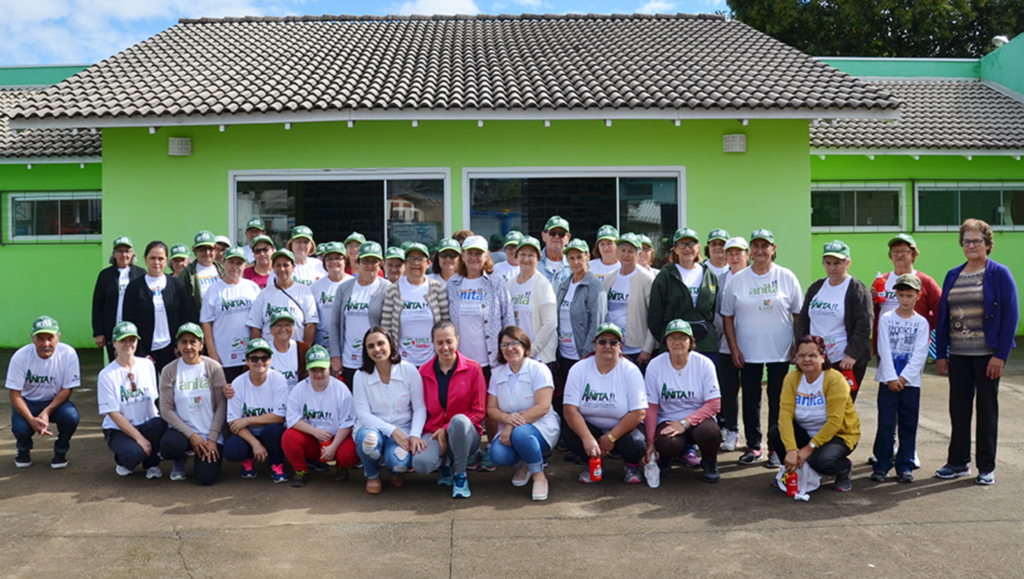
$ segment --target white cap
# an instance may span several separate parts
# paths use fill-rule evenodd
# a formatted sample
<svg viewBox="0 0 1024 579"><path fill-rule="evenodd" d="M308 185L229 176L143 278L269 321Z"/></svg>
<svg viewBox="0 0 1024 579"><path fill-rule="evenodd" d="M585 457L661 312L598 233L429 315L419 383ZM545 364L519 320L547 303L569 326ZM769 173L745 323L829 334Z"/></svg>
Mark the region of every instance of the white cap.
<svg viewBox="0 0 1024 579"><path fill-rule="evenodd" d="M745 238L736 236L738 237L733 237L727 240L723 249L727 250L731 248L739 248L745 251L749 251L749 247L748 243Z"/></svg>
<svg viewBox="0 0 1024 579"><path fill-rule="evenodd" d="M469 249L477 249L485 252L489 252L488 242L483 236L475 235L465 239L462 245L463 252Z"/></svg>

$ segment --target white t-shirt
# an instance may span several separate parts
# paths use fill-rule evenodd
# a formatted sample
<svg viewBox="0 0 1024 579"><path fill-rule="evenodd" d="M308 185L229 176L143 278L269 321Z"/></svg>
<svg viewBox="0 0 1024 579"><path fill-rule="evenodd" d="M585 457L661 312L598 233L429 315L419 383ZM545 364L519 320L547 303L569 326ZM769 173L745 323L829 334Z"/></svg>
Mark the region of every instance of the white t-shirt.
<svg viewBox="0 0 1024 579"><path fill-rule="evenodd" d="M514 318L517 327L521 329L533 340L535 336L533 325L533 311L534 307L533 303L532 294L534 284L537 274L535 274L523 284L518 283L517 278L513 278L509 283L510 295Z"/></svg>
<svg viewBox="0 0 1024 579"><path fill-rule="evenodd" d="M248 243L243 245L243 249L245 256L246 264L250 264L254 263L254 254L252 249Z"/></svg>
<svg viewBox="0 0 1024 579"><path fill-rule="evenodd" d="M695 307L699 294L703 277L704 270L698 263L691 269L685 269L676 262L675 266L680 274L683 282L689 290L693 301Z"/></svg>
<svg viewBox="0 0 1024 579"><path fill-rule="evenodd" d="M519 266L514 266L505 261L499 263L495 263L493 267L493 275L501 276L505 282L515 279L519 275L520 271Z"/></svg>
<svg viewBox="0 0 1024 579"><path fill-rule="evenodd" d="M166 309L162 294L167 284L166 274L159 277L153 277L146 274L145 279L146 283L153 295L154 319L154 328L151 349L153 351L162 349L170 345L172 339L166 316Z"/></svg>
<svg viewBox="0 0 1024 579"><path fill-rule="evenodd" d="M577 287L579 282L570 282L568 289L564 298L559 305L558 334L559 344L558 349L559 353L563 358L571 360L579 360L579 355L574 340L570 310L571 304Z"/></svg>
<svg viewBox="0 0 1024 579"><path fill-rule="evenodd" d="M434 322L433 314L426 297L429 283L426 279L419 285L412 285L404 275L399 281L399 289L403 303L403 308L400 319L401 333L399 340L399 348L402 359L418 367L428 362L434 356L434 350L431 338L431 332Z"/></svg>
<svg viewBox="0 0 1024 579"><path fill-rule="evenodd" d="M694 351L690 352L687 364L683 369L677 370L672 366L670 353L666 352L654 358L648 366L645 377L646 393L649 404L659 404L657 422L683 420L699 409L709 400L721 398L715 366L706 356Z"/></svg>
<svg viewBox="0 0 1024 579"><path fill-rule="evenodd" d="M252 385L249 372L244 373L234 380L232 384L235 394L228 402L227 415L228 422L243 418L272 414L285 418L289 389L284 376L271 368L264 383L259 386ZM265 426L248 426L249 431L255 435L259 435Z"/></svg>
<svg viewBox="0 0 1024 579"><path fill-rule="evenodd" d="M307 286L311 286L316 281L324 277L327 277L327 273L320 260L313 257L308 257L306 263L302 264L296 263L293 273L293 280L297 283Z"/></svg>
<svg viewBox="0 0 1024 579"><path fill-rule="evenodd" d="M727 262L723 267L715 267L708 259L705 263L711 272L713 272L716 277L727 271L730 271L730 267Z"/></svg>
<svg viewBox="0 0 1024 579"><path fill-rule="evenodd" d="M458 324L460 337L459 342L459 351L485 368L490 365L490 358L487 351L487 347L483 307L487 281L482 276L474 279L463 279L459 290L460 308L460 319Z"/></svg>
<svg viewBox="0 0 1024 579"><path fill-rule="evenodd" d="M608 298L607 306L608 310L607 321L616 324L623 332L623 341L626 341L627 314L630 291L633 276L637 274L635 269L630 274L624 275L620 272L616 276L607 294ZM632 355L640 353L642 348L627 347L623 342L622 353Z"/></svg>
<svg viewBox="0 0 1024 579"><path fill-rule="evenodd" d="M828 420L826 401L823 391L823 382L825 374L824 370L812 384L808 383L805 376L801 375L796 395L794 414L794 421L803 428L811 438L815 437Z"/></svg>
<svg viewBox="0 0 1024 579"><path fill-rule="evenodd" d="M280 290L271 282L256 296L246 322L247 326L261 329L262 337L270 343L273 339L270 329L272 316L279 311L287 310L295 317L293 337L303 340L306 323L320 323L315 301L308 287L300 284L294 284L286 290Z"/></svg>
<svg viewBox="0 0 1024 579"><path fill-rule="evenodd" d="M29 344L18 349L11 358L6 374L5 385L7 389L20 391L24 399L30 401L50 401L63 389L77 388L80 384L80 370L79 361L76 350L65 343L57 343L52 355L45 360L39 357L34 344Z"/></svg>
<svg viewBox="0 0 1024 579"><path fill-rule="evenodd" d="M125 369L115 361L106 366L99 374L97 383L98 414L105 415L101 428L120 430L108 413L119 412L135 427L159 415L155 401L159 396L157 379L154 363L146 358L134 357L132 370ZM132 389L132 377L136 387L134 392Z"/></svg>
<svg viewBox="0 0 1024 579"><path fill-rule="evenodd" d="M176 381L174 389L174 400L175 412L187 425L204 439L208 436L211 429L214 416L213 401L210 379L207 374L205 365L202 361L194 365L189 365L179 358L176 362L177 366ZM217 442L223 445L223 433L218 438Z"/></svg>
<svg viewBox="0 0 1024 579"><path fill-rule="evenodd" d="M547 252L543 250L538 266L538 271L554 286L556 283L556 278L565 270L569 269L567 258L563 256L561 260L557 261L550 260L547 256Z"/></svg>
<svg viewBox="0 0 1024 579"><path fill-rule="evenodd" d="M334 282L326 275L314 282L310 287L310 292L314 299L318 312L319 321L316 326L314 343L329 349L329 329L332 311L338 286L351 276L343 275L342 281Z"/></svg>
<svg viewBox="0 0 1024 579"><path fill-rule="evenodd" d="M902 318L894 310L880 316L878 327L878 346L879 362L875 380L884 384L902 376L907 379L906 387L920 387L924 366L928 355L930 331L930 327L926 319L916 312L911 319Z"/></svg>
<svg viewBox="0 0 1024 579"><path fill-rule="evenodd" d="M602 283L603 283L609 273L616 272L620 269L620 265L617 261L611 265L605 265L602 260L598 258L589 261L589 268Z"/></svg>
<svg viewBox="0 0 1024 579"><path fill-rule="evenodd" d="M518 374L513 373L508 364L499 366L493 371L487 393L498 398L498 409L506 413L525 412L536 404L536 392L544 388L554 388L552 375L547 366L531 358L525 358ZM554 448L560 433L560 420L553 407L549 407L548 413L531 424L538 429L550 448ZM505 423L498 426L498 435L504 429Z"/></svg>
<svg viewBox="0 0 1024 579"><path fill-rule="evenodd" d="M799 282L790 270L773 264L768 272L758 276L750 266L731 278L720 309L723 316L734 316L737 344L745 360L752 363L767 363L788 361L793 341L793 314L799 314L803 297Z"/></svg>
<svg viewBox="0 0 1024 579"><path fill-rule="evenodd" d="M716 311L715 317L713 323L719 335L719 354L731 354L726 337L724 329L724 323L720 311ZM731 269L718 279L722 280L720 284L720 295L724 298L726 288L733 275Z"/></svg>
<svg viewBox="0 0 1024 579"><path fill-rule="evenodd" d="M220 276L215 265L206 266L196 263L196 276L199 281L201 297L205 298L207 292L220 277Z"/></svg>
<svg viewBox="0 0 1024 579"><path fill-rule="evenodd" d="M290 340L287 352L278 352L271 342L272 353L271 368L282 375L286 382L286 385L289 392L293 389L298 382L299 377L298 374L299 363L298 356L298 343L294 340Z"/></svg>
<svg viewBox="0 0 1024 579"><path fill-rule="evenodd" d="M123 300L126 288L130 281L130 274L131 268L130 267L120 268L118 270L118 298L116 314L116 320L115 324L122 322L123 304Z"/></svg>
<svg viewBox="0 0 1024 579"><path fill-rule="evenodd" d="M385 436L392 436L394 429L398 429L408 436L421 437L427 414L423 392L422 377L411 363L403 361L396 365L392 365L389 383L385 385L380 378L379 371L375 368L371 375L360 370L356 372L353 382L353 404L357 419L357 430L364 427L379 430Z"/></svg>
<svg viewBox="0 0 1024 579"><path fill-rule="evenodd" d="M432 273L427 275L428 278L432 279L441 283L443 288L447 288L447 281L443 279L443 277L439 274Z"/></svg>
<svg viewBox="0 0 1024 579"><path fill-rule="evenodd" d="M328 386L321 392L317 392L313 389L310 377L302 381L291 391L288 397L286 423L289 428L293 428L299 420L303 420L315 428L326 430L335 436L339 429L354 427L355 419L352 395L347 386L334 377L330 377Z"/></svg>
<svg viewBox="0 0 1024 579"><path fill-rule="evenodd" d="M837 286L832 286L830 282L826 279L817 293L812 299L808 307L808 316L810 324L810 334L822 337L825 343L827 356L831 363L837 363L843 360L848 340L845 325L845 299L852 277L848 277Z"/></svg>
<svg viewBox="0 0 1024 579"><path fill-rule="evenodd" d="M589 357L575 364L570 370L565 385L563 404L577 406L581 414L587 422L607 432L616 426L621 419L631 411L648 408L648 404L643 376L637 366L624 357L620 357L619 362L608 374L603 375L598 371L595 357Z"/></svg>
<svg viewBox="0 0 1024 579"><path fill-rule="evenodd" d="M200 317L200 322L213 324L213 340L218 356L223 367L237 367L245 364L245 352L250 336L250 330L246 324L253 303L261 291L257 285L250 280L241 279L237 284L228 284L222 279L218 279L204 296Z"/></svg>
<svg viewBox="0 0 1024 579"><path fill-rule="evenodd" d="M362 286L357 279L353 284L348 303L344 304L344 337L341 350L342 354L342 363L345 368L356 369L362 365L362 353L363 339L366 333L371 328L369 317L369 302L383 280L377 276L369 286Z"/></svg>

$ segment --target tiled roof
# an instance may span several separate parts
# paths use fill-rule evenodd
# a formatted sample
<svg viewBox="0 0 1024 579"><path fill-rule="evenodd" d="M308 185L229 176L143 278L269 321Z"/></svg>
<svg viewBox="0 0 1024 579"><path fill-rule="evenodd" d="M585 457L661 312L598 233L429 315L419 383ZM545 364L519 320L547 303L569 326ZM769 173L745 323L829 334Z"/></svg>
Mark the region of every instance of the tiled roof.
<svg viewBox="0 0 1024 579"><path fill-rule="evenodd" d="M936 80L921 81L907 80L903 81L872 81L871 84L891 93L903 103L898 124L872 119L841 119L834 126L824 123L810 129L811 148L897 149L1024 149L1024 104L974 80Z"/></svg>
<svg viewBox="0 0 1024 579"><path fill-rule="evenodd" d="M15 118L91 120L132 119L144 122L169 117L184 123L203 117L266 115L270 123L275 113L432 112L532 112L630 111L634 118L652 118L679 113L688 118L724 114L810 118L824 112L836 116L894 116L899 103L886 92L828 66L740 22L711 15L507 15L495 16L416 17L342 16L187 20L21 103Z"/></svg>
<svg viewBox="0 0 1024 579"><path fill-rule="evenodd" d="M72 129L30 129L21 131L16 137L8 126L9 115L15 104L29 96L39 92L38 90L8 90L0 89L0 158L80 157L88 157L99 156L101 152L101 136L100 132L78 131L76 135Z"/></svg>

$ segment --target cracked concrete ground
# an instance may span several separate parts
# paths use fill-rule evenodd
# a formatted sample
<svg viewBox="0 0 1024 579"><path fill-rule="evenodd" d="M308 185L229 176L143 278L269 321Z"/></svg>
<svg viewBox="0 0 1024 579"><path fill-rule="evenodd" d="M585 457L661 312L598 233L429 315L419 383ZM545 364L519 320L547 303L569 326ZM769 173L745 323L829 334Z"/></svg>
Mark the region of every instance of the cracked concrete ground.
<svg viewBox="0 0 1024 579"><path fill-rule="evenodd" d="M1024 355L1015 355L1000 386L1001 422L996 485L982 488L969 479L943 481L931 476L944 463L949 431L946 381L930 374L924 384L918 447L923 466L912 485L870 483L867 460L874 437L876 385L868 383L857 403L864 435L855 454L854 491L839 495L827 483L806 503L794 501L768 486L772 474L760 465L738 466L739 451L721 455L722 482L704 485L698 470L677 469L658 489L622 485L615 461L608 461L604 483L584 487L574 481L579 469L556 452L548 469L552 497L542 504L529 501L529 489L510 486L511 469L469 474L473 498L455 502L433 477L408 476L407 486L370 497L364 490L361 470L344 484L317 473L303 490L272 484L266 466L253 481L240 479L238 465L226 464L220 482L209 488L167 479L146 480L140 471L128 478L115 476L112 455L103 443L94 385L101 363L95 351L82 352L84 385L72 396L83 417L64 470L48 469L51 442L37 442L32 468L15 469L8 397L0 397L0 520L4 536L0 576L116 577L127 576L180 577L452 577L515 576L610 577L634 576L785 577L837 576L846 577L1024 576L1024 422ZM0 352L0 368L5 372L11 351Z"/></svg>

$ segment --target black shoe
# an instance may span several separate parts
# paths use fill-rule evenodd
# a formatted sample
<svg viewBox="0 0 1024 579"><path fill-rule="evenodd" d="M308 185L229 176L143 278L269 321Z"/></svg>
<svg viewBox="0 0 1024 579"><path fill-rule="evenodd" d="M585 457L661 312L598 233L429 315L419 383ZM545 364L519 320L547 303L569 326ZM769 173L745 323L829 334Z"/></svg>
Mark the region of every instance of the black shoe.
<svg viewBox="0 0 1024 579"><path fill-rule="evenodd" d="M55 452L53 457L51 460L50 465L52 469L62 469L68 466L68 462L66 457L66 453L59 453Z"/></svg>
<svg viewBox="0 0 1024 579"><path fill-rule="evenodd" d="M874 471L870 476L870 480L876 482L884 482L886 478L886 473L879 471Z"/></svg>
<svg viewBox="0 0 1024 579"><path fill-rule="evenodd" d="M903 483L912 483L914 480L914 476L909 470L900 474L898 478L898 482Z"/></svg>
<svg viewBox="0 0 1024 579"><path fill-rule="evenodd" d="M705 461L701 461L701 466L704 472L703 478L704 482L713 484L718 482L720 479L720 474L717 463L717 457L716 459Z"/></svg>
<svg viewBox="0 0 1024 579"><path fill-rule="evenodd" d="M299 488L304 487L307 483L309 479L309 475L308 471L296 471L291 481L291 486L295 488Z"/></svg>
<svg viewBox="0 0 1024 579"><path fill-rule="evenodd" d="M753 464L761 459L762 453L760 449L749 449L737 460L742 464Z"/></svg>
<svg viewBox="0 0 1024 579"><path fill-rule="evenodd" d="M835 489L839 492L848 492L852 490L852 463L849 459L845 459L846 465L845 469L835 477Z"/></svg>
<svg viewBox="0 0 1024 579"><path fill-rule="evenodd" d="M587 463L587 461L571 452L568 452L564 457L564 461L574 463L578 465L583 465Z"/></svg>
<svg viewBox="0 0 1024 579"><path fill-rule="evenodd" d="M31 461L30 451L18 451L16 455L15 462L15 466L18 468L24 468L28 467L32 465L32 459Z"/></svg>
<svg viewBox="0 0 1024 579"><path fill-rule="evenodd" d="M323 473L329 472L330 468L328 464L322 461L319 460L315 461L307 461L307 465L309 469L316 472Z"/></svg>
<svg viewBox="0 0 1024 579"><path fill-rule="evenodd" d="M768 459L765 465L766 468L773 469L781 468L782 464L776 452L769 452Z"/></svg>
<svg viewBox="0 0 1024 579"><path fill-rule="evenodd" d="M563 439L560 438L557 443L554 450L563 452L568 451L568 448Z"/></svg>
<svg viewBox="0 0 1024 579"><path fill-rule="evenodd" d="M347 468L338 467L337 471L335 475L335 480L339 482L343 482L349 480L349 473Z"/></svg>

